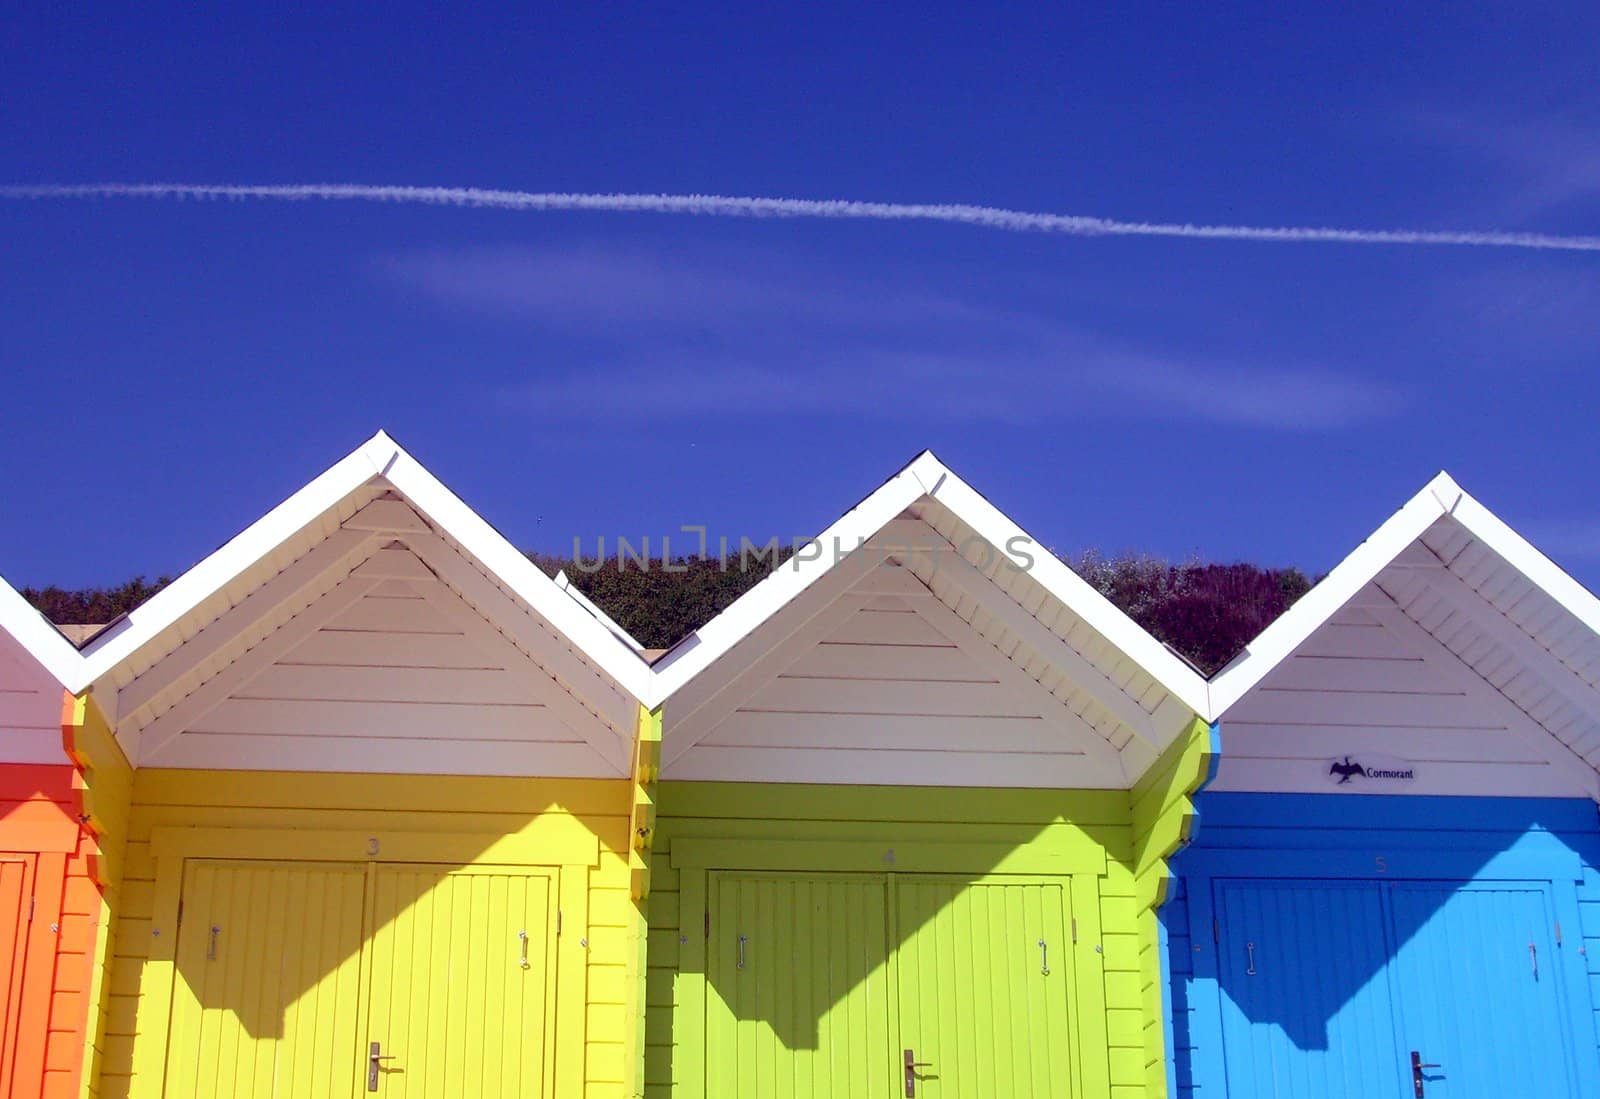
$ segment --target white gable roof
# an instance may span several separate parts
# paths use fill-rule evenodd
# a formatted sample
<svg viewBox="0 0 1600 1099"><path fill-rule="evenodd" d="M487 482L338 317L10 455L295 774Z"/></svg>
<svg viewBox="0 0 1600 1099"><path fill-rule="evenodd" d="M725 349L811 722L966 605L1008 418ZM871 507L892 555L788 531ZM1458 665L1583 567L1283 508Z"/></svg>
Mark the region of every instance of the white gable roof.
<svg viewBox="0 0 1600 1099"><path fill-rule="evenodd" d="M81 656L62 634L5 581L0 579L0 763L67 763L61 733L63 686L75 677Z"/></svg>
<svg viewBox="0 0 1600 1099"><path fill-rule="evenodd" d="M1008 743L1000 720L1053 721L1056 728L1073 731L1099 786L1125 785L1138 777L1206 703L1205 682L1192 670L933 456L926 451L758 584L657 661L653 700L666 702L662 773L669 777L751 777L746 768L685 756L702 741L724 745L723 760L750 759L758 742L795 751L828 732L811 714L835 719L836 750L866 752L871 742L903 735L903 760L931 760L926 741L909 739L948 718L951 737L964 737L949 757L977 767L986 756L1011 751L1021 767L1050 764L1038 747ZM883 673L862 673L815 654L816 645L854 645L863 662L874 636L891 645L894 629L903 632L902 646L927 648L929 664L969 657L975 671L913 680L910 668L871 656ZM889 781L891 762L862 760L857 781ZM719 740L717 729L742 715L743 727ZM771 757L776 767L803 767L802 760ZM1059 785L1061 775L1040 771L1040 782ZM940 694L953 695L945 709L937 708ZM999 776L992 784L1023 784Z"/></svg>
<svg viewBox="0 0 1600 1099"><path fill-rule="evenodd" d="M82 656L61 632L4 580L0 578L0 627L28 657L55 680L57 685L70 688L81 679Z"/></svg>
<svg viewBox="0 0 1600 1099"><path fill-rule="evenodd" d="M1253 761L1287 753L1294 727L1324 729L1322 745L1304 751L1306 759L1356 749L1429 760L1432 776L1457 775L1437 792L1527 793L1600 792L1600 601L1442 472L1210 681L1210 713L1224 722L1225 758L1216 788L1242 788ZM1271 739L1246 750L1227 730L1240 726L1247 740L1253 727L1269 730ZM1382 743L1361 740L1382 733Z"/></svg>
<svg viewBox="0 0 1600 1099"><path fill-rule="evenodd" d="M85 649L71 687L94 689L135 761L173 766L290 766L297 757L283 746L321 737L320 767L363 770L395 759L412 771L428 769L426 740L439 728L450 730L441 748L468 771L553 774L625 771L638 703L649 692L650 668L637 654L381 431L97 638ZM337 698L318 687L336 679ZM471 714L450 706L479 702Z"/></svg>

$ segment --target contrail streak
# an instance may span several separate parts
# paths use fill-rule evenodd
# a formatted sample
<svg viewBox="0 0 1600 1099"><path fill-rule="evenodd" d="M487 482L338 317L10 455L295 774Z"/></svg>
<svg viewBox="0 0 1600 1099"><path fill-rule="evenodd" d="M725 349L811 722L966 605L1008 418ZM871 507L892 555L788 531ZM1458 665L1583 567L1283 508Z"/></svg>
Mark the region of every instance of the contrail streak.
<svg viewBox="0 0 1600 1099"><path fill-rule="evenodd" d="M254 185L155 183L91 183L85 184L0 186L0 199L150 198L303 201L317 200L412 204L534 212L574 211L633 212L720 217L848 219L882 221L922 221L965 225L1001 231L1092 237L1119 236L1222 240L1279 243L1318 243L1456 246L1584 252L1600 251L1600 237L1519 232L1311 227L1285 227L1134 221L1088 216L1042 213L968 204L922 204L686 194L554 193L475 188L329 184Z"/></svg>

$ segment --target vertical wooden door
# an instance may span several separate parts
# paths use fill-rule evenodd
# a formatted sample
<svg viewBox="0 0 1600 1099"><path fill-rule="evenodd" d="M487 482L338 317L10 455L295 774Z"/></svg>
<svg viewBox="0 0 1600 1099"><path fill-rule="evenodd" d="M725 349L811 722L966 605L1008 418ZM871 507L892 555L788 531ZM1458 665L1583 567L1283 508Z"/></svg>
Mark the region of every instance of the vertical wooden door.
<svg viewBox="0 0 1600 1099"><path fill-rule="evenodd" d="M15 1069L17 1040L21 1027L20 1013L25 966L27 935L34 863L33 857L25 855L0 856L0 1091L9 1090Z"/></svg>
<svg viewBox="0 0 1600 1099"><path fill-rule="evenodd" d="M1216 886L1223 1045L1229 1096L1251 1099L1294 1095L1314 1099L1402 1099L1410 1088L1393 1030L1394 1011L1387 972L1388 951L1382 887L1376 884L1317 881L1217 881Z"/></svg>
<svg viewBox="0 0 1600 1099"><path fill-rule="evenodd" d="M889 1001L886 968L885 879L869 875L750 875L713 873L707 909L712 930L707 956L707 1096L778 1097L785 1099L874 1099L893 1094L897 1081L890 1063Z"/></svg>
<svg viewBox="0 0 1600 1099"><path fill-rule="evenodd" d="M385 867L375 869L369 972L370 1004L365 1026L361 1094L370 1093L367 1058L375 1042L381 1055L375 1093L385 1099L502 1099L530 1099L551 1094L551 1027L554 1019L555 877L553 872L487 868Z"/></svg>
<svg viewBox="0 0 1600 1099"><path fill-rule="evenodd" d="M895 1096L911 1092L926 1099L984 1099L1000 1095L1025 1095L1045 1099L1070 1096L1076 1090L1070 1062L1070 924L1065 887L1059 883L973 883L947 878L896 876L893 881L896 950L893 970L897 986L900 1070ZM914 1064L908 1089L904 1063L908 1052Z"/></svg>
<svg viewBox="0 0 1600 1099"><path fill-rule="evenodd" d="M1516 1095L1551 1097L1581 1095L1572 1072L1568 1021L1562 1005L1563 954L1573 946L1555 947L1548 887L1543 884L1495 883L1457 885L1397 882L1389 891L1396 946L1392 979L1400 1022L1399 1037L1403 1057L1417 1050L1421 1061L1437 1066L1423 1070L1425 1099L1488 1099ZM1585 1033L1578 1039L1593 1056L1593 1038Z"/></svg>
<svg viewBox="0 0 1600 1099"><path fill-rule="evenodd" d="M350 1099L357 1081L357 1018L363 926L364 870L354 866L191 860L186 864L176 961L178 971L169 1033L164 1095L171 1097Z"/></svg>

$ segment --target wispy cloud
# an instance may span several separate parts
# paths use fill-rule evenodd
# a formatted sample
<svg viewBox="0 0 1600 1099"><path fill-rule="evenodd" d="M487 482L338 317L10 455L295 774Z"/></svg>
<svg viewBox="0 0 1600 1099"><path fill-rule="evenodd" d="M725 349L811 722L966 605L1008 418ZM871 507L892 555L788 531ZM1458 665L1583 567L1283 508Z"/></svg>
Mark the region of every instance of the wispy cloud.
<svg viewBox="0 0 1600 1099"><path fill-rule="evenodd" d="M0 199L210 199L397 203L542 213L568 211L646 213L693 216L947 223L1001 231L1083 237L1141 237L1290 244L1328 244L1479 247L1586 252L1600 251L1600 237L1523 232L1214 224L1139 221L1087 215L1044 213L970 204L889 202L698 194L557 193L480 188L334 184L279 184L108 183L0 185Z"/></svg>
<svg viewBox="0 0 1600 1099"><path fill-rule="evenodd" d="M1393 386L1316 365L1263 363L1210 353L1176 353L1106 336L1037 308L1026 310L914 285L897 285L766 256L686 257L604 247L568 249L479 249L413 252L386 257L378 265L383 277L451 307L514 318L583 342L586 368L514 387L500 394L507 406L549 420L607 417L752 418L784 414L875 420L930 419L945 422L1045 423L1087 418L1137 420L1166 419L1284 430L1329 430L1382 417L1398 410L1403 398Z"/></svg>
<svg viewBox="0 0 1600 1099"><path fill-rule="evenodd" d="M1488 171L1499 176L1488 207L1496 217L1520 221L1547 214L1569 213L1578 208L1591 207L1600 199L1600 125L1550 113L1515 115L1491 108L1468 112L1419 111L1408 114L1417 134L1437 147L1463 156L1473 163L1478 174Z"/></svg>

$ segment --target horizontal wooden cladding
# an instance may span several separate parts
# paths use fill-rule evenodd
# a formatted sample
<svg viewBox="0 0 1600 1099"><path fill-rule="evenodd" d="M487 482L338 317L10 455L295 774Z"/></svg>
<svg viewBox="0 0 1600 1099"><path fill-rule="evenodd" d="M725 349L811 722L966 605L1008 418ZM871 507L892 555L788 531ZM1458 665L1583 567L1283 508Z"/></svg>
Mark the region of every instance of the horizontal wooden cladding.
<svg viewBox="0 0 1600 1099"><path fill-rule="evenodd" d="M975 675L971 659L953 645L927 646L900 644L859 644L835 640L819 642L785 670L785 676L854 680L858 679L894 682L950 681L955 682L974 680ZM992 681L992 677L977 673L976 678L981 681Z"/></svg>
<svg viewBox="0 0 1600 1099"><path fill-rule="evenodd" d="M1106 864L1105 850L1092 844L1035 842L1019 844L905 840L855 841L769 841L756 845L746 840L681 837L672 840L671 861L674 869L754 869L769 871L945 873L1046 875L1103 874Z"/></svg>
<svg viewBox="0 0 1600 1099"><path fill-rule="evenodd" d="M537 682L526 676L508 675L500 668L333 665L291 665L280 663L262 672L233 696L237 700L268 700L301 699L366 703L385 702L496 706L541 705Z"/></svg>
<svg viewBox="0 0 1600 1099"><path fill-rule="evenodd" d="M305 834L284 833L270 841L235 828L179 827L156 828L151 832L151 854L156 857L246 857L327 861L356 861L378 857L393 861L428 863L466 862L513 865L561 864L590 866L598 863L600 839L590 827L570 816L560 813L537 816L512 833L504 836L473 832L388 830L371 826L358 830L319 829Z"/></svg>
<svg viewBox="0 0 1600 1099"><path fill-rule="evenodd" d="M790 783L746 784L691 782L663 782L660 788L659 818L747 818L757 820L982 822L998 824L1044 824L1060 821L1088 824L1128 825L1131 795L1125 790L1076 790L1018 789L998 793L992 790L909 786L820 786Z"/></svg>
<svg viewBox="0 0 1600 1099"><path fill-rule="evenodd" d="M387 739L454 739L571 741L580 739L576 733L552 717L546 707L535 704L485 706L474 703L411 703L391 705L329 700L233 698L216 707L185 732L295 737L381 737Z"/></svg>
<svg viewBox="0 0 1600 1099"><path fill-rule="evenodd" d="M358 772L365 768L384 768L390 773L432 774L447 766L451 774L465 777L535 775L547 778L583 778L622 773L583 742L467 740L428 740L374 737L321 741L316 756L316 766L329 773ZM176 746L150 755L140 770L166 767L230 769L244 771L289 769L305 763L304 753L295 751L297 737L216 735L193 733L184 735Z"/></svg>
<svg viewBox="0 0 1600 1099"><path fill-rule="evenodd" d="M1415 782L1388 785L1380 793L1390 796L1448 795L1458 796L1563 797L1581 796L1585 792L1569 773L1544 761L1523 763L1433 762L1418 765ZM1264 791L1337 795L1375 792L1333 785L1326 779L1326 764L1320 761L1294 761L1298 767L1292 768L1280 758L1251 759L1233 756L1231 747L1216 781L1207 789L1231 792Z"/></svg>
<svg viewBox="0 0 1600 1099"><path fill-rule="evenodd" d="M869 749L887 751L938 751L932 745L949 744L951 750L1042 753L1055 752L1064 755L1082 755L1082 750L1070 743L1050 744L1046 723L1036 715L980 720L962 716L867 715L847 713L809 716L799 721L792 714L742 712L709 733L700 745L759 748L832 749ZM981 739L981 749L970 742Z"/></svg>
<svg viewBox="0 0 1600 1099"><path fill-rule="evenodd" d="M948 648L953 643L931 625L909 606L868 606L849 618L828 639L836 644Z"/></svg>
<svg viewBox="0 0 1600 1099"><path fill-rule="evenodd" d="M481 649L467 641L464 634L447 630L439 632L374 632L325 628L304 639L284 663L301 666L312 665L454 668L500 668L502 663L485 655Z"/></svg>
<svg viewBox="0 0 1600 1099"><path fill-rule="evenodd" d="M971 680L954 682L901 682L783 676L765 685L743 704L740 710L756 712L851 714L886 714L920 716L1011 717L1038 717L1041 709L1036 702L1017 698L998 683L975 674Z"/></svg>
<svg viewBox="0 0 1600 1099"><path fill-rule="evenodd" d="M1231 722L1226 727L1229 758L1267 758L1323 760L1349 753L1397 754L1416 762L1509 763L1543 762L1522 738L1508 735L1506 729L1419 729L1385 725L1357 726Z"/></svg>
<svg viewBox="0 0 1600 1099"><path fill-rule="evenodd" d="M362 773L237 772L156 768L138 770L134 777L134 801L141 805L228 809L291 808L299 810L494 813L544 812L553 809L579 814L628 814L632 785L625 780L402 775L377 775Z"/></svg>
<svg viewBox="0 0 1600 1099"><path fill-rule="evenodd" d="M879 748L763 748L714 745L694 748L663 770L667 783L686 781L742 782L764 780L767 776L781 775L788 780L823 784L854 782L887 785L903 781L920 784L936 781L980 787L1035 788L1044 786L1124 789L1128 782L1124 771L1114 761L1108 764L1080 753L1028 751L883 749ZM816 719L820 726L829 722Z"/></svg>
<svg viewBox="0 0 1600 1099"><path fill-rule="evenodd" d="M1463 691L1439 692L1292 690L1259 687L1231 710L1229 721L1315 723L1435 728L1504 728L1504 723L1485 715L1482 705Z"/></svg>

